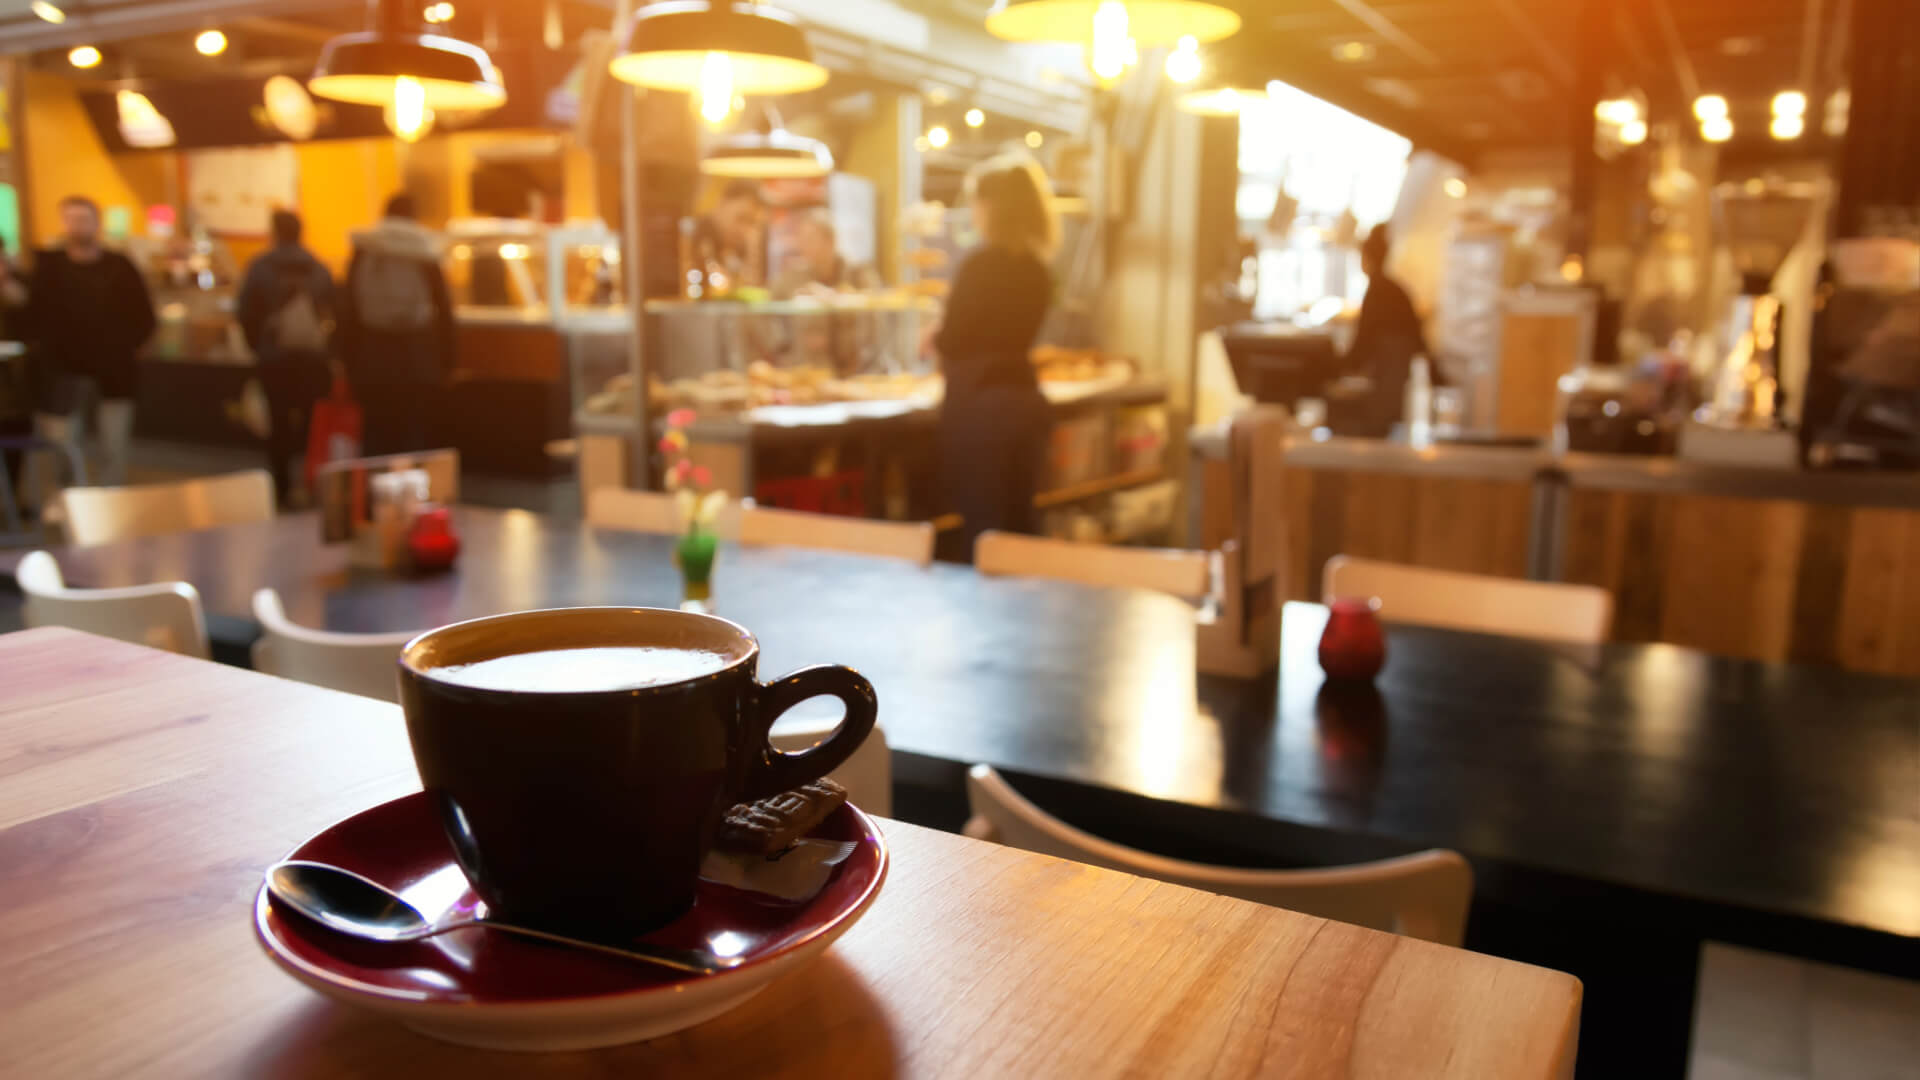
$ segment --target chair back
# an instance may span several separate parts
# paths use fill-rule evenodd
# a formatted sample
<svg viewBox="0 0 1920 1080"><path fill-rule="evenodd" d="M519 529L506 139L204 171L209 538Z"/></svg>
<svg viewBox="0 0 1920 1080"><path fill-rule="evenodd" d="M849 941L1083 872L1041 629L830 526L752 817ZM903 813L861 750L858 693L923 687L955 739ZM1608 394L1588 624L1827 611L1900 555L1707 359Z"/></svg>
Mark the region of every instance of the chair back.
<svg viewBox="0 0 1920 1080"><path fill-rule="evenodd" d="M1473 889L1471 868L1458 853L1434 849L1402 857L1336 868L1291 870L1251 870L1175 860L1132 849L1088 834L1050 815L1019 794L990 766L974 765L968 775L968 797L972 818L965 827L968 835L1032 851L1451 946L1460 945Z"/></svg>
<svg viewBox="0 0 1920 1080"><path fill-rule="evenodd" d="M932 563L935 531L930 522L891 522L837 515L752 507L744 507L740 512L739 537L742 543L828 550L901 559L926 567Z"/></svg>
<svg viewBox="0 0 1920 1080"><path fill-rule="evenodd" d="M264 631L252 648L253 668L264 673L389 702L398 702L397 662L401 650L418 632L359 634L320 631L298 626L289 620L277 591L265 587L254 594L252 604L253 615Z"/></svg>
<svg viewBox="0 0 1920 1080"><path fill-rule="evenodd" d="M1532 581L1407 566L1340 555L1329 560L1323 572L1322 599L1379 598L1381 616L1388 621L1580 644L1600 644L1607 640L1612 617L1613 599L1606 590L1592 586Z"/></svg>
<svg viewBox="0 0 1920 1080"><path fill-rule="evenodd" d="M275 504L271 476L264 470L255 469L221 476L200 478L174 483L119 487L74 487L65 489L61 495L65 524L72 542L79 545L103 544L137 537L270 520L274 516Z"/></svg>
<svg viewBox="0 0 1920 1080"><path fill-rule="evenodd" d="M1209 554L1200 551L1118 546L1041 538L988 530L976 539L973 564L981 574L1037 577L1094 585L1150 589L1193 600L1200 600L1210 592Z"/></svg>
<svg viewBox="0 0 1920 1080"><path fill-rule="evenodd" d="M202 659L210 657L209 643L199 595L193 586L182 581L122 588L82 589L67 587L56 560L44 550L27 553L15 569L16 580L25 596L24 617L27 626L62 626Z"/></svg>
<svg viewBox="0 0 1920 1080"><path fill-rule="evenodd" d="M663 535L679 535L683 530L682 516L676 495L614 487L601 487L588 492L586 499L586 521L590 526ZM741 511L737 504L730 502L721 512L715 526L716 533L723 538L735 538L739 535Z"/></svg>
<svg viewBox="0 0 1920 1080"><path fill-rule="evenodd" d="M828 775L847 789L849 801L865 812L885 817L892 815L891 768L889 747L882 727L876 723L869 734L846 762ZM769 741L779 751L791 753L808 749L831 735L839 723L838 718L818 721L802 716L776 721Z"/></svg>

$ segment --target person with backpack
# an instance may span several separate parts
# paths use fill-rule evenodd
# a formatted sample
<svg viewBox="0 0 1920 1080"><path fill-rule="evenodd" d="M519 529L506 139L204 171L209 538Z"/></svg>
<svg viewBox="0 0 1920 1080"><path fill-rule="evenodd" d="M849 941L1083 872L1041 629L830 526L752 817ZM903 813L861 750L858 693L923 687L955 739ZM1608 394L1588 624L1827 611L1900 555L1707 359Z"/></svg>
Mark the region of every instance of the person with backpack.
<svg viewBox="0 0 1920 1080"><path fill-rule="evenodd" d="M267 454L278 500L286 506L292 490L290 467L304 456L312 407L330 388L330 340L334 314L334 285L330 272L301 244L302 220L291 211L275 210L271 216L272 248L254 259L247 269L237 300L237 319L258 362L259 378L268 403Z"/></svg>
<svg viewBox="0 0 1920 1080"><path fill-rule="evenodd" d="M454 364L454 313L435 235L416 221L413 199L402 193L390 199L382 222L353 235L354 250L341 300L338 343L351 385L362 406L364 450L370 454L388 454L429 449L431 411Z"/></svg>

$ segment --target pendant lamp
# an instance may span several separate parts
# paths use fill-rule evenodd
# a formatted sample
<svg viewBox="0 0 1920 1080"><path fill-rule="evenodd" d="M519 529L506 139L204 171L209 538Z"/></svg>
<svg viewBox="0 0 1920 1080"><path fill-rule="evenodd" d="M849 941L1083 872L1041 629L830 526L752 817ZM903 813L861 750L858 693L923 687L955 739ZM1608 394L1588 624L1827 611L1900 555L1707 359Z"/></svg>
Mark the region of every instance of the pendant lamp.
<svg viewBox="0 0 1920 1080"><path fill-rule="evenodd" d="M458 39L418 32L412 26L403 0L370 0L371 29L334 38L325 45L308 87L313 94L339 101L382 107L396 104L396 92L404 92L408 105L417 94L427 110L485 110L504 104L507 95L497 71L483 48Z"/></svg>
<svg viewBox="0 0 1920 1080"><path fill-rule="evenodd" d="M1143 47L1172 44L1187 36L1202 44L1230 37L1240 29L1242 19L1233 9L1198 0L1000 0L986 17L986 28L994 35L1010 41L1081 44L1090 41L1096 13L1109 5L1125 9L1126 35Z"/></svg>
<svg viewBox="0 0 1920 1080"><path fill-rule="evenodd" d="M710 144L705 153L700 168L703 173L714 176L757 179L807 178L823 176L833 171L834 160L828 147L819 140L797 135L784 129L778 113L769 106L763 110L763 130L723 137Z"/></svg>
<svg viewBox="0 0 1920 1080"><path fill-rule="evenodd" d="M653 89L698 93L716 100L733 95L774 95L804 92L825 84L830 73L816 62L804 31L792 17L776 7L744 0L666 0L642 7L633 18L619 52L610 63L610 74L624 82Z"/></svg>

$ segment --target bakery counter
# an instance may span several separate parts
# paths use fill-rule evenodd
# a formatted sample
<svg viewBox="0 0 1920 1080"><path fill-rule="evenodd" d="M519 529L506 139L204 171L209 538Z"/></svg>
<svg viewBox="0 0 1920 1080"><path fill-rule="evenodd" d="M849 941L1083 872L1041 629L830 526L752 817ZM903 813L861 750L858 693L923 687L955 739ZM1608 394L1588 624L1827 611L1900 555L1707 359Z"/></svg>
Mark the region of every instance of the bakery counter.
<svg viewBox="0 0 1920 1080"><path fill-rule="evenodd" d="M1424 449L1357 439L1295 440L1288 444L1281 477L1288 546L1285 582L1290 598L1319 599L1321 570L1331 556L1344 554L1449 570L1601 586L1615 598L1615 640L1672 643L1738 657L1832 665L1858 671L1920 676L1920 569L1920 476L1727 467L1658 458L1546 452L1538 449L1442 445ZM1212 546L1225 537L1224 464L1204 433L1195 437L1200 540Z"/></svg>

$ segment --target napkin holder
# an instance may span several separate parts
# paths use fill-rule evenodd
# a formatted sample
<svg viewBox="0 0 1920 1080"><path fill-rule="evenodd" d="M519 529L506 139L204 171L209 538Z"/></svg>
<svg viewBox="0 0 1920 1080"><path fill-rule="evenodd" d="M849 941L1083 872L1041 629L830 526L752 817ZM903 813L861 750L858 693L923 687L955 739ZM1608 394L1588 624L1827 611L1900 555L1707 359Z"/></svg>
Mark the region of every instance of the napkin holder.
<svg viewBox="0 0 1920 1080"><path fill-rule="evenodd" d="M1228 437L1229 494L1232 514L1231 535L1214 556L1214 588L1196 628L1196 659L1200 673L1248 678L1278 667L1282 594L1281 574L1286 548L1282 468L1289 415L1283 407L1260 405L1246 410L1234 418Z"/></svg>

